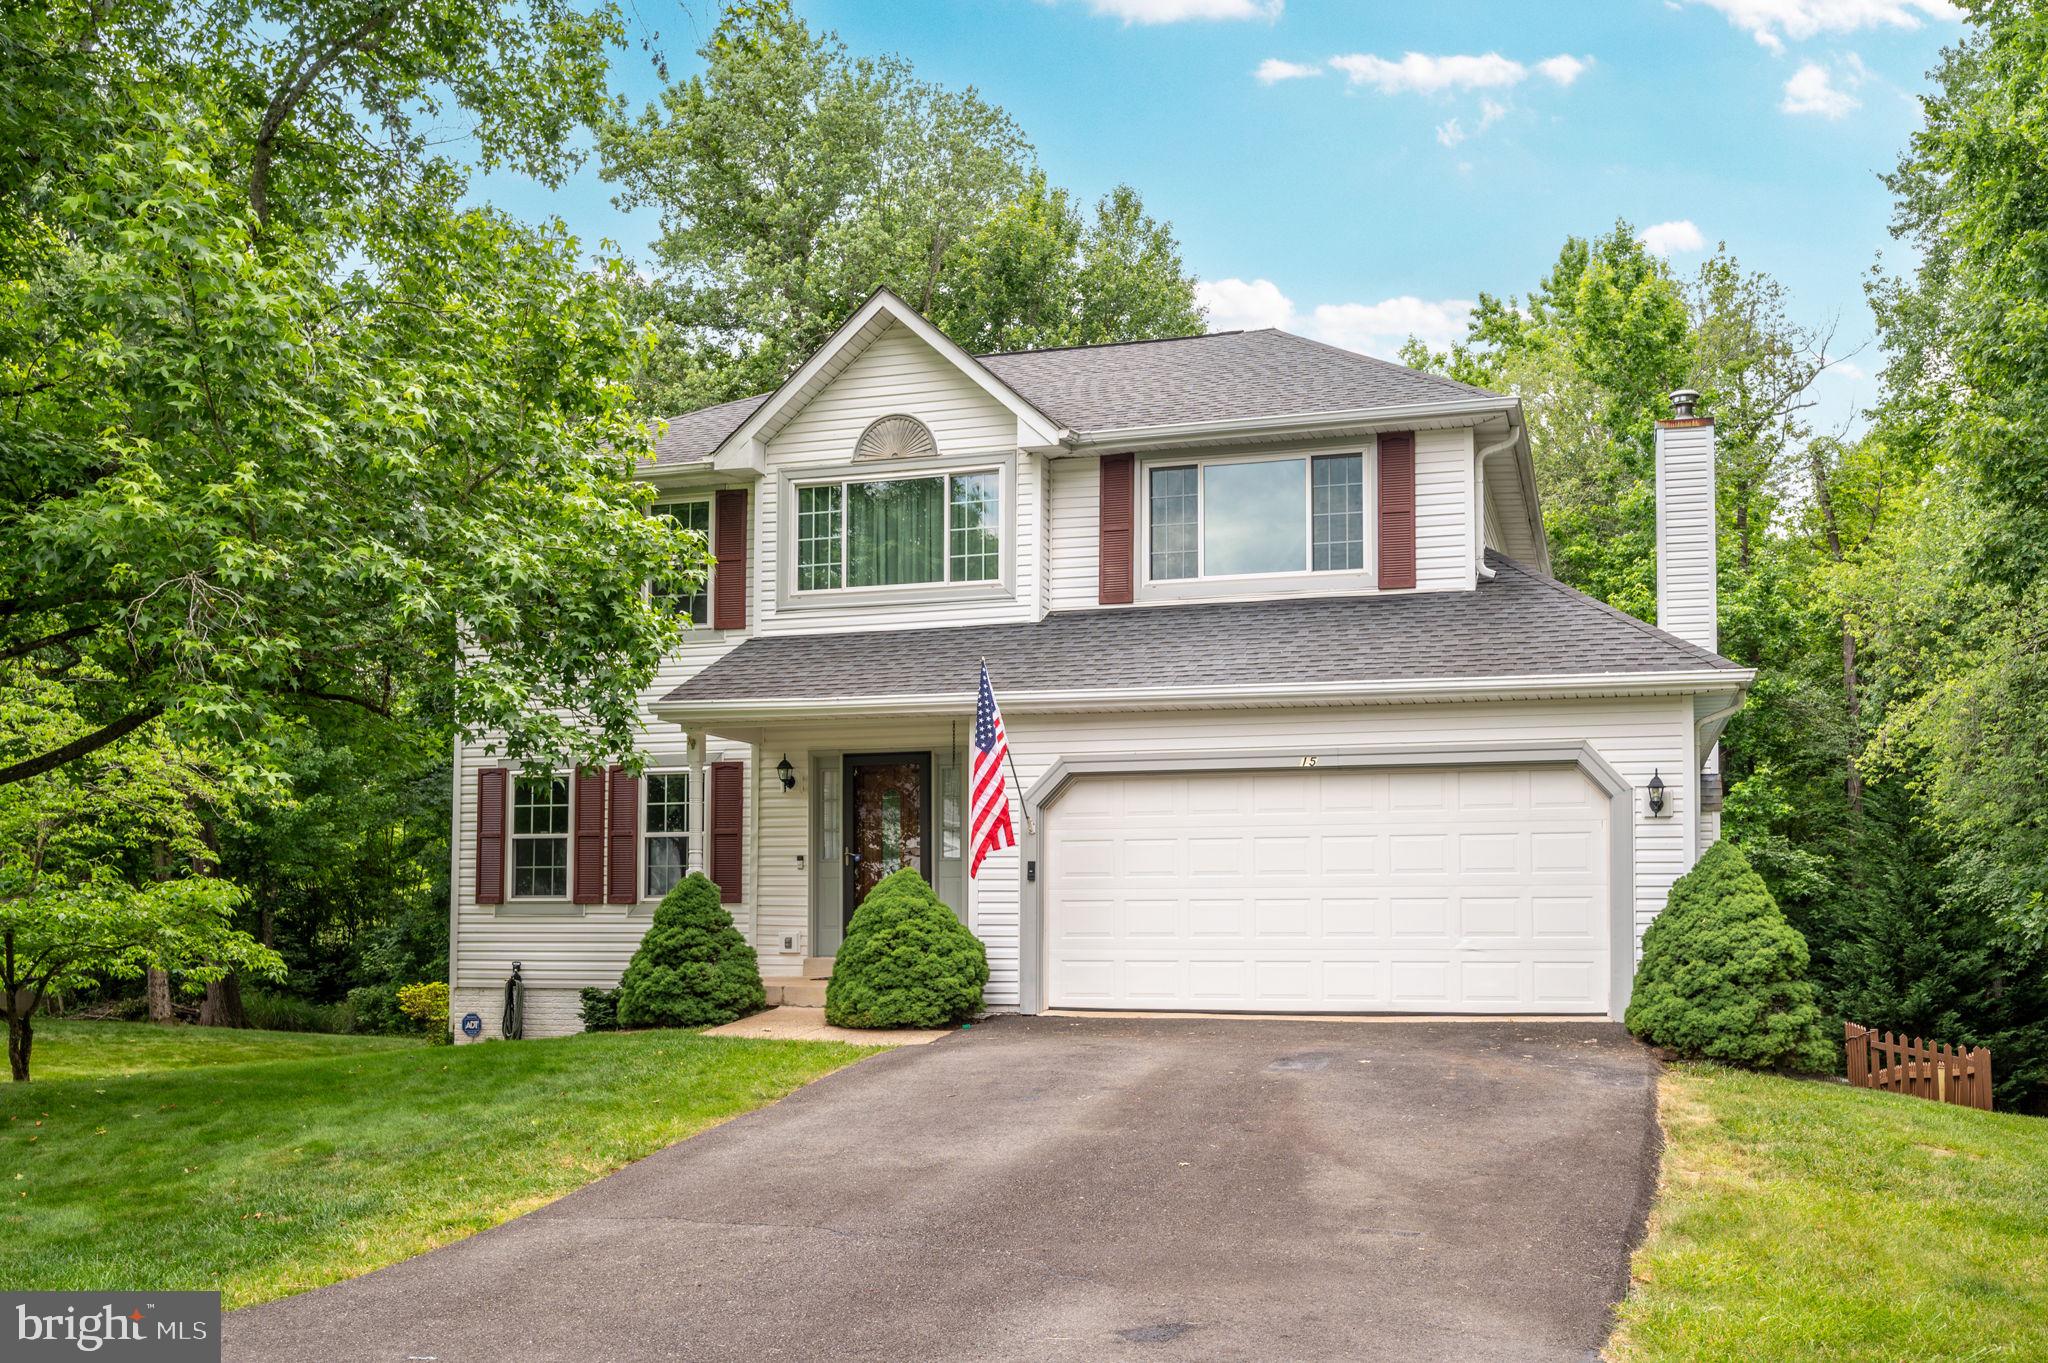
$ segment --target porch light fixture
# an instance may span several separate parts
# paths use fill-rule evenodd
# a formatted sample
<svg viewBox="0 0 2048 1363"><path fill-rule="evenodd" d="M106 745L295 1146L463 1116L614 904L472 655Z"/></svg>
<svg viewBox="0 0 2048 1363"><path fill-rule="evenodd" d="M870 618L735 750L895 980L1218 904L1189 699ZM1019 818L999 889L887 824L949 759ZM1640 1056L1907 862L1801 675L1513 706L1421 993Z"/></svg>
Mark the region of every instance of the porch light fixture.
<svg viewBox="0 0 2048 1363"><path fill-rule="evenodd" d="M779 763L776 768L782 787L786 791L793 790L796 783L796 773L786 754Z"/></svg>
<svg viewBox="0 0 2048 1363"><path fill-rule="evenodd" d="M1660 771L1653 771L1653 776L1647 787L1647 805L1651 816L1661 816L1664 812L1666 801L1665 787L1661 779Z"/></svg>

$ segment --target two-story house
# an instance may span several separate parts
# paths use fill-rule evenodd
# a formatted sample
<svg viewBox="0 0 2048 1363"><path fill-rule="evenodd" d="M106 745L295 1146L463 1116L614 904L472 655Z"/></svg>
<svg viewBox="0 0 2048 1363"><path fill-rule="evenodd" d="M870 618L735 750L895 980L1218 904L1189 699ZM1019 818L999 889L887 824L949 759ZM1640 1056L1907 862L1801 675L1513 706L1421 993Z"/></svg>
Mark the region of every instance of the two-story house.
<svg viewBox="0 0 2048 1363"><path fill-rule="evenodd" d="M575 1030L577 988L615 983L665 890L690 868L711 875L771 981L823 974L863 893L891 869L916 865L988 946L993 1008L1621 1015L1642 931L1718 829L1715 743L1753 674L1716 654L1713 429L1683 395L1658 433L1658 629L1551 579L1519 401L1273 330L973 357L889 293L880 292L777 391L674 419L644 470L666 512L708 533L718 563L702 596L674 602L699 623L644 696L646 772L520 773L472 744L457 754L451 952L454 1013L479 1012L490 1037L512 962L523 963L529 1035ZM965 875L964 760L984 658L1003 708L1016 765L1018 846Z"/></svg>

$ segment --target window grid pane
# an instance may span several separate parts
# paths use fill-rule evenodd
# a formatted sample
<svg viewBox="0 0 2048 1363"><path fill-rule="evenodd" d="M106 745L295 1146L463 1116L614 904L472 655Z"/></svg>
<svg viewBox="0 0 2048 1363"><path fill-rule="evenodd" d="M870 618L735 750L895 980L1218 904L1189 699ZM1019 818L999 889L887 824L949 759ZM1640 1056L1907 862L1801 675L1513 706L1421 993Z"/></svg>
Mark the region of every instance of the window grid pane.
<svg viewBox="0 0 2048 1363"><path fill-rule="evenodd" d="M1313 569L1317 571L1355 571L1364 568L1364 485L1362 455L1341 455L1317 457L1312 464L1312 499Z"/></svg>
<svg viewBox="0 0 2048 1363"><path fill-rule="evenodd" d="M1193 578L1199 573L1197 541L1199 508L1197 471L1194 467L1158 468L1150 471L1148 487L1149 577L1153 580Z"/></svg>
<svg viewBox="0 0 2048 1363"><path fill-rule="evenodd" d="M681 581L657 579L650 584L650 595L655 602L677 613L686 615L691 622L698 625L708 624L709 617L708 579L696 592L685 592ZM700 500L658 505L653 508L654 514L666 516L686 529L696 532L708 542L710 530L710 502Z"/></svg>
<svg viewBox="0 0 2048 1363"><path fill-rule="evenodd" d="M663 897L685 877L689 842L683 837L664 835L646 838L646 880L645 897L656 899Z"/></svg>
<svg viewBox="0 0 2048 1363"><path fill-rule="evenodd" d="M841 488L837 484L799 488L798 493L798 590L836 589L841 583Z"/></svg>
<svg viewBox="0 0 2048 1363"><path fill-rule="evenodd" d="M560 837L528 837L515 840L513 846L513 895L518 898L561 898L567 896L567 839Z"/></svg>
<svg viewBox="0 0 2048 1363"><path fill-rule="evenodd" d="M514 834L566 834L569 830L569 805L568 780L564 777L518 777L514 793Z"/></svg>
<svg viewBox="0 0 2048 1363"><path fill-rule="evenodd" d="M955 476L951 480L950 581L994 581L1000 574L999 504L997 477L991 473Z"/></svg>

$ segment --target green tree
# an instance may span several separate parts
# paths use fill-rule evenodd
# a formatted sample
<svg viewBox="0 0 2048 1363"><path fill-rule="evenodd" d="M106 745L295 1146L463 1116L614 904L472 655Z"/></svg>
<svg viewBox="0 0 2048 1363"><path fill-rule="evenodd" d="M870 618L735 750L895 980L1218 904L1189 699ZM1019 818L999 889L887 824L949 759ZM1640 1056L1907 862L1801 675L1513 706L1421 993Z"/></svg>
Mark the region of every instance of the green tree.
<svg viewBox="0 0 2048 1363"><path fill-rule="evenodd" d="M722 1024L763 1008L766 995L755 953L720 902L718 887L699 872L692 872L667 893L622 976L617 992L616 1017L619 1026L693 1027Z"/></svg>
<svg viewBox="0 0 2048 1363"><path fill-rule="evenodd" d="M612 121L602 139L606 175L620 186L621 205L658 207L663 225L652 250L660 276L640 289L636 312L656 332L656 354L640 380L646 408L667 414L770 389L801 363L879 286L888 286L972 350L1186 335L1201 328L1192 285L1169 227L1147 214L1135 189L1118 185L1085 223L1065 192L1049 187L1032 166L1033 151L1011 118L972 89L953 91L919 80L901 57L853 57L834 34L814 32L784 0L729 4L703 50L705 72L669 86L637 118Z"/></svg>
<svg viewBox="0 0 2048 1363"><path fill-rule="evenodd" d="M234 968L273 976L282 972L281 959L233 926L239 887L212 874L212 850L203 840L205 813L232 800L231 778L203 752L142 734L98 746L89 755L27 780L0 786L0 1010L7 1018L9 1064L15 1082L30 1078L34 1015L49 992L92 987L103 978L134 979L150 968L179 971L190 983L218 980ZM69 711L67 687L14 666L0 695L0 756L48 749L73 740L88 727Z"/></svg>
<svg viewBox="0 0 2048 1363"><path fill-rule="evenodd" d="M351 3L109 6L63 1L5 12L0 131L16 151L0 170L0 264L12 285L0 303L0 657L34 657L58 668L85 733L0 765L0 785L32 779L153 724L172 741L221 741L254 761L312 709L341 706L389 715L421 696L439 697L463 731L501 730L514 757L594 759L630 750L638 720L632 699L676 634L672 617L647 605L640 585L657 571L701 572L703 545L649 516L629 472L647 437L625 410L634 357L615 258L590 264L567 233L460 206L462 169L430 150L425 123L447 102L472 120L478 159L554 176L574 162L563 141L575 121L596 117L615 16L542 1L443 0L408 8Z"/></svg>
<svg viewBox="0 0 2048 1363"><path fill-rule="evenodd" d="M880 880L856 909L835 960L826 1000L826 1017L832 1024L856 1028L939 1027L959 1022L979 1012L989 976L985 948L914 868L905 867Z"/></svg>

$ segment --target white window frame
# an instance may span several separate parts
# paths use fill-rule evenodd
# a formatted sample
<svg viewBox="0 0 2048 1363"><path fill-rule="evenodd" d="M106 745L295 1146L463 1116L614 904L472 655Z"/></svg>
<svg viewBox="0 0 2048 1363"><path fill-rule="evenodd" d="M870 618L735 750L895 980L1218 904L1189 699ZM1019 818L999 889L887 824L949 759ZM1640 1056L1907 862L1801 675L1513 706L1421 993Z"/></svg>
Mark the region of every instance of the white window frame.
<svg viewBox="0 0 2048 1363"><path fill-rule="evenodd" d="M1373 437L1356 440L1318 444L1309 448L1211 454L1164 452L1138 461L1133 553L1138 562L1137 579L1140 596L1157 599L1226 595L1256 596L1277 593L1376 589L1377 527L1377 443ZM1303 507L1304 566L1298 570L1213 575L1206 572L1206 550L1203 542L1205 469L1213 465L1236 465L1297 460L1305 466ZM1314 569L1314 535L1313 462L1316 458L1348 455L1360 458L1362 481L1362 566L1357 569ZM1195 527L1197 574L1191 577L1153 579L1151 557L1151 477L1156 470L1194 467L1197 481L1197 516Z"/></svg>
<svg viewBox="0 0 2048 1363"><path fill-rule="evenodd" d="M793 600L809 601L916 593L1007 589L1015 527L1013 480L1003 462L896 469L879 465L827 477L807 477L789 482L788 515L790 553L787 597ZM942 483L941 559L945 577L927 582L883 584L856 587L845 585L849 562L850 515L847 488L856 483L910 482L939 479ZM996 572L992 578L952 579L952 479L980 475L992 476L996 484L998 538ZM801 588L800 498L804 489L839 486L840 586Z"/></svg>
<svg viewBox="0 0 2048 1363"><path fill-rule="evenodd" d="M523 773L511 773L511 788L506 803L505 871L506 904L562 906L571 904L574 891L575 784L573 772ZM517 895L517 848L519 843L559 839L563 846L563 893L559 895ZM543 780L563 782L568 823L562 833L517 833L518 789L523 782Z"/></svg>
<svg viewBox="0 0 2048 1363"><path fill-rule="evenodd" d="M687 766L651 768L643 772L639 785L638 873L639 877L638 901L644 904L658 902L661 897L649 889L649 878L652 862L648 847L655 838L679 838L683 844L682 877L686 879L692 869L692 853L698 834L696 783L692 769ZM666 781L680 778L683 782L684 827L681 832L654 832L647 827L651 805L648 781L656 776Z"/></svg>
<svg viewBox="0 0 2048 1363"><path fill-rule="evenodd" d="M708 548L713 534L715 509L713 497L709 494L662 496L648 507L648 515L661 515L667 508L693 504L705 507L705 537ZM701 591L705 604L704 619L692 618L692 633L703 632L713 628L711 619L713 602L711 573L707 572ZM654 582L650 580L646 588L649 601L654 601Z"/></svg>

